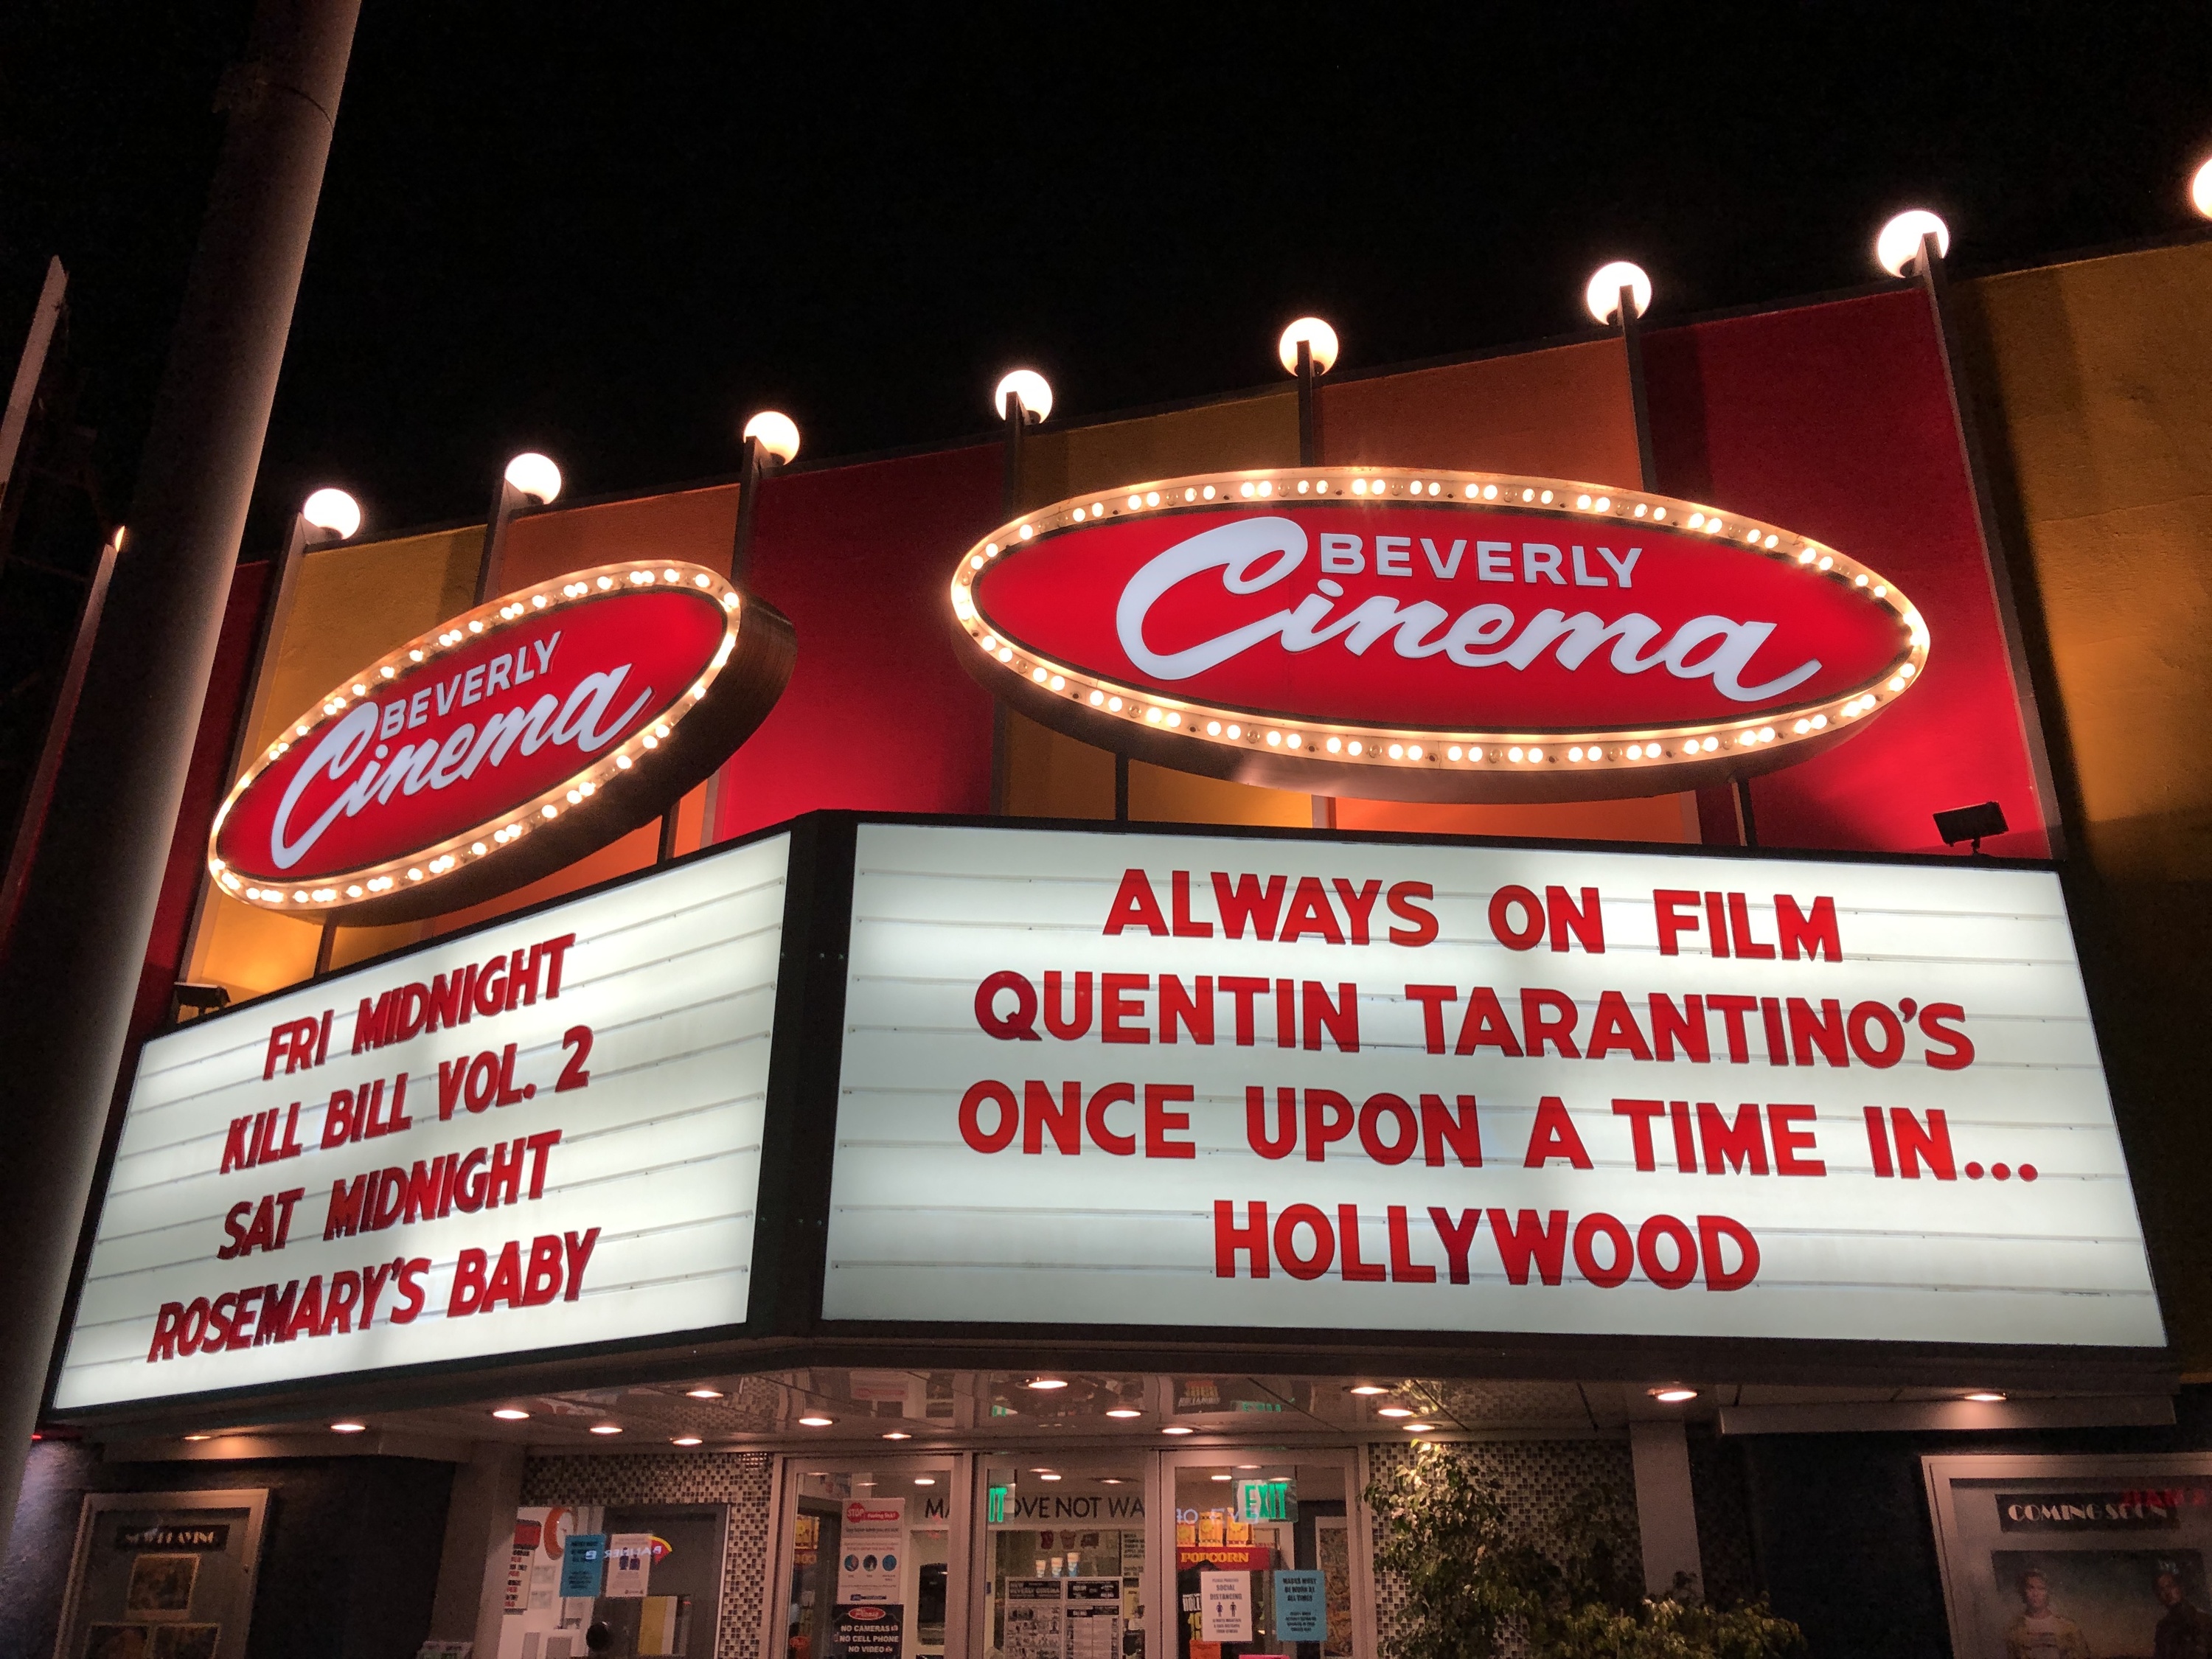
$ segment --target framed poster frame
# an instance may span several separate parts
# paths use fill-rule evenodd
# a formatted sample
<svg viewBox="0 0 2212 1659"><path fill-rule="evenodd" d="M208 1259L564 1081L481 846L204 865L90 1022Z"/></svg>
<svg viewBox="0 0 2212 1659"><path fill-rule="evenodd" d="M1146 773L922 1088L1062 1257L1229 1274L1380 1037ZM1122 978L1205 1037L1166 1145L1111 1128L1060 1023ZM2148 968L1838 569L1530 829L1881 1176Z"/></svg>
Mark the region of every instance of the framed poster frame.
<svg viewBox="0 0 2212 1659"><path fill-rule="evenodd" d="M258 1589L258 1576L269 1493L266 1488L227 1488L195 1491L88 1492L82 1499L66 1591L57 1632L53 1659L71 1659L81 1650L87 1571L104 1522L113 1515L171 1510L194 1511L246 1511L246 1535L241 1546L243 1570L238 1596L243 1606L238 1617L223 1619L210 1659L244 1659Z"/></svg>

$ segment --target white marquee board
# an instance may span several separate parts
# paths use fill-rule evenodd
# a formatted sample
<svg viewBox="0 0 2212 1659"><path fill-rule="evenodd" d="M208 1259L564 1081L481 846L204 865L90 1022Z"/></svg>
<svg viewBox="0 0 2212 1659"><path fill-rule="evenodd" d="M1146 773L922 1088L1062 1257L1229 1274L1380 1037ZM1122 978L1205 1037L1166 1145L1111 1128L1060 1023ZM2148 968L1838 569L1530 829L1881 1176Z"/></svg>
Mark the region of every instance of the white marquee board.
<svg viewBox="0 0 2212 1659"><path fill-rule="evenodd" d="M392 958L184 1028L144 1046L55 1400L63 1410L723 1327L745 1319L788 860L788 837L775 836Z"/></svg>
<svg viewBox="0 0 2212 1659"><path fill-rule="evenodd" d="M2164 1334L2059 883L2051 872L1957 862L1936 865L866 824L860 826L823 1313L838 1320L1884 1340L1916 1342L2157 1346Z"/></svg>

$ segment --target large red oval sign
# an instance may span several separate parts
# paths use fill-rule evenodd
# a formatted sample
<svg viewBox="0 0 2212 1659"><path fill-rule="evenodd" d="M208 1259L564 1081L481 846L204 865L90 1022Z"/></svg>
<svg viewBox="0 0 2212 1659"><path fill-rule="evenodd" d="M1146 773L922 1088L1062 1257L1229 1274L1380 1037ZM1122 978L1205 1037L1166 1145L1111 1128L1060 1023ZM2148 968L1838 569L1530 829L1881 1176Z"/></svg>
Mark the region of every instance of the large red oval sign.
<svg viewBox="0 0 2212 1659"><path fill-rule="evenodd" d="M1925 623L1893 583L1839 550L1773 526L1689 501L1559 480L1381 469L1303 469L1176 478L1066 501L1006 525L964 555L951 586L954 621L970 672L1034 718L1090 742L1187 770L1317 793L1405 799L1555 799L1664 793L1778 766L1841 740L1912 685L1928 656Z"/></svg>
<svg viewBox="0 0 2212 1659"><path fill-rule="evenodd" d="M599 567L491 601L403 646L336 688L258 758L223 804L210 842L210 868L224 892L258 908L369 923L410 919L475 902L544 875L652 819L711 772L760 722L787 680L793 656L792 628L778 611L696 564L636 562Z"/></svg>

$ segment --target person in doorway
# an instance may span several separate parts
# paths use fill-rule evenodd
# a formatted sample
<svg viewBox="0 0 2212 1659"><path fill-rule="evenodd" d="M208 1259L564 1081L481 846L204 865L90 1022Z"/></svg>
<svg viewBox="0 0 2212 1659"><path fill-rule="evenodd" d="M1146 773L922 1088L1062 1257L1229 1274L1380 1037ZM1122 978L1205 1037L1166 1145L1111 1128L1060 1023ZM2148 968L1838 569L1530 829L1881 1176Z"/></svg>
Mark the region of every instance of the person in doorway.
<svg viewBox="0 0 2212 1659"><path fill-rule="evenodd" d="M2212 1614L2194 1606L2187 1598L2177 1574L2162 1570L2154 1576L2154 1593L2166 1609L2154 1632L2153 1659L2212 1659Z"/></svg>
<svg viewBox="0 0 2212 1659"><path fill-rule="evenodd" d="M2092 1659L2090 1648L2078 1625L2051 1607L2048 1582L2039 1570L2029 1569L2018 1581L2024 1610L2007 1631L2005 1639L2007 1659Z"/></svg>

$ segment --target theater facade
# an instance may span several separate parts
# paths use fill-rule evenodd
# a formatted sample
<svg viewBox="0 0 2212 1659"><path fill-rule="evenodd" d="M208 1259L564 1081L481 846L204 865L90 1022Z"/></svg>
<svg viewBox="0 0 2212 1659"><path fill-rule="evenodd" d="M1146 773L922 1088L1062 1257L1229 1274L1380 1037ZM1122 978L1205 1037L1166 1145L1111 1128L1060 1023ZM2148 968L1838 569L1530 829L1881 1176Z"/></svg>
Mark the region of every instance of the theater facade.
<svg viewBox="0 0 2212 1659"><path fill-rule="evenodd" d="M2211 1598L2212 1435L2196 1377L2212 1368L2191 1016L2205 993L2203 559L2212 548L2212 244L2201 236L1966 277L1932 254L1863 289L1700 319L1618 305L1589 332L1449 361L1368 370L1311 331L1283 347L1291 378L1182 407L1073 422L1024 382L1000 433L927 452L781 466L620 500L503 499L498 522L317 544L238 568L75 1305L25 1500L15 1639L67 1659L210 1659L310 1642L323 1651L620 1659L1377 1659L1401 1612L1370 1495L1421 1457L1464 1460L1534 1529L1589 1493L1615 1503L1648 1591L1769 1601L1821 1653L1990 1649L2022 1621L2070 1621L2096 1651L2147 1651L2162 1618Z"/></svg>

